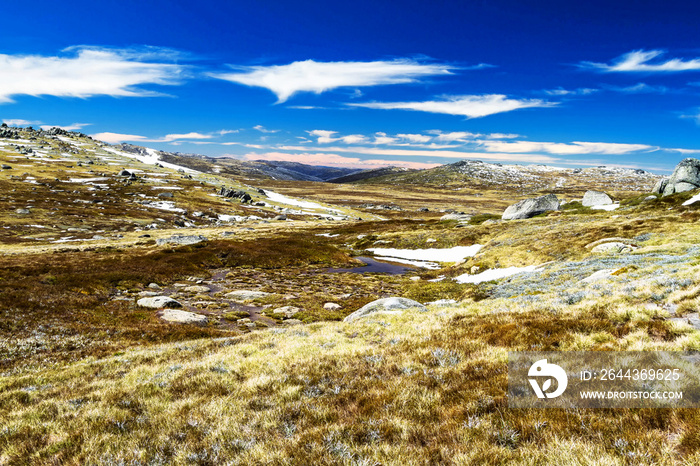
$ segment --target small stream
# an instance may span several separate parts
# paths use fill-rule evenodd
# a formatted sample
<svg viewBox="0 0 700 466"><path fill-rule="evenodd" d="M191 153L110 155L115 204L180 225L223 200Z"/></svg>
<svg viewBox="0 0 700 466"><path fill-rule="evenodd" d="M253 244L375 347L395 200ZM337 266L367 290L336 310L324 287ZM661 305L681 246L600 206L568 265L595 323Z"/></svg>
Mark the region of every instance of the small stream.
<svg viewBox="0 0 700 466"><path fill-rule="evenodd" d="M329 273L358 273L362 274L367 273L384 273L392 275L399 275L414 271L416 271L416 268L410 266L393 264L391 263L379 261L369 257L358 257L356 258L367 265L363 266L350 268L330 268L325 271Z"/></svg>

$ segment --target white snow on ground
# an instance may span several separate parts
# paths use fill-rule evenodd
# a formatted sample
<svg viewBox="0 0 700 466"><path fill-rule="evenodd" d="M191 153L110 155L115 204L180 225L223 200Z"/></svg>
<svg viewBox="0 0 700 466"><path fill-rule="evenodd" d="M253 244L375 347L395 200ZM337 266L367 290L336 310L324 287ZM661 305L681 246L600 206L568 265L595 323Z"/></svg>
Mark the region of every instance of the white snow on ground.
<svg viewBox="0 0 700 466"><path fill-rule="evenodd" d="M404 259L385 256L375 256L372 258L377 261L381 261L398 263L416 266L417 267L433 270L437 270L441 267L438 263L434 262L415 260Z"/></svg>
<svg viewBox="0 0 700 466"><path fill-rule="evenodd" d="M184 189L182 187L170 186L154 186L150 189L157 190L180 190Z"/></svg>
<svg viewBox="0 0 700 466"><path fill-rule="evenodd" d="M470 246L457 246L452 248L440 249L420 249L416 250L408 249L380 248L373 248L367 249L377 255L405 259L424 261L447 262L457 262L467 257L473 257L484 246L477 244Z"/></svg>
<svg viewBox="0 0 700 466"><path fill-rule="evenodd" d="M168 201L160 201L156 202L152 202L147 204L144 204L145 206L162 210L174 212L181 212L179 213L185 212L185 209L175 207L174 202Z"/></svg>
<svg viewBox="0 0 700 466"><path fill-rule="evenodd" d="M500 269L491 269L475 275L463 274L453 279L459 283L469 283L476 284L504 278L524 272L536 272L540 266L528 266L526 267L511 267Z"/></svg>
<svg viewBox="0 0 700 466"><path fill-rule="evenodd" d="M700 194L698 194L693 197L689 199L682 204L683 206L687 206L692 204L698 201L700 201Z"/></svg>
<svg viewBox="0 0 700 466"><path fill-rule="evenodd" d="M339 236L339 234L321 233L323 234L316 234L316 236L320 236L324 237L333 238Z"/></svg>
<svg viewBox="0 0 700 466"><path fill-rule="evenodd" d="M156 150L148 148L145 149L149 155L145 156L138 154L133 154L120 151L108 147L103 149L114 154L138 160L142 162L142 163L154 165L156 163L160 163L162 166L176 170L180 169L188 173L195 174L200 172L186 167L166 162L160 160Z"/></svg>
<svg viewBox="0 0 700 466"><path fill-rule="evenodd" d="M324 209L325 207L317 203L312 202L308 201L304 201L289 197L281 194L266 190L265 192L267 195L269 200L280 203L297 206L303 208L320 209Z"/></svg>
<svg viewBox="0 0 700 466"><path fill-rule="evenodd" d="M594 210L600 210L611 211L615 210L620 207L620 206L619 202L618 204L597 205L596 205L589 207Z"/></svg>
<svg viewBox="0 0 700 466"><path fill-rule="evenodd" d="M95 178L71 178L70 177L69 182L74 183L89 183L108 180L108 178L104 177L97 177Z"/></svg>

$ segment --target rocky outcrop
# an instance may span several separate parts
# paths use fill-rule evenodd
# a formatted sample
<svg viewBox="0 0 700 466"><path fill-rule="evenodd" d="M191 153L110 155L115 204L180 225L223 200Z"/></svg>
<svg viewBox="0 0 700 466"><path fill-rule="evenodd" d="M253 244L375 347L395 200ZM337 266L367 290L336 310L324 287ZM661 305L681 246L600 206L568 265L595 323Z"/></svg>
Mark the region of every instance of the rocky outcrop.
<svg viewBox="0 0 700 466"><path fill-rule="evenodd" d="M613 204L613 202L609 195L601 191L597 191L589 190L584 195L582 201L582 206L589 207L603 205L608 205Z"/></svg>
<svg viewBox="0 0 700 466"><path fill-rule="evenodd" d="M399 314L408 309L417 309L423 312L428 310L425 306L413 300L401 297L390 297L376 300L364 306L346 317L345 316L344 322L352 322L356 320L370 315L381 314Z"/></svg>
<svg viewBox="0 0 700 466"><path fill-rule="evenodd" d="M502 220L525 219L530 218L536 215L549 211L555 211L559 210L560 202L555 194L549 194L547 195L524 200L508 207L502 215Z"/></svg>
<svg viewBox="0 0 700 466"><path fill-rule="evenodd" d="M248 193L243 190L236 190L232 188L227 188L223 186L220 189L218 194L225 198L240 199L242 203L249 202L253 199Z"/></svg>
<svg viewBox="0 0 700 466"><path fill-rule="evenodd" d="M700 189L700 160L691 158L687 158L679 163L672 174L668 179L659 180L654 187L652 193L660 194L667 196L672 194Z"/></svg>

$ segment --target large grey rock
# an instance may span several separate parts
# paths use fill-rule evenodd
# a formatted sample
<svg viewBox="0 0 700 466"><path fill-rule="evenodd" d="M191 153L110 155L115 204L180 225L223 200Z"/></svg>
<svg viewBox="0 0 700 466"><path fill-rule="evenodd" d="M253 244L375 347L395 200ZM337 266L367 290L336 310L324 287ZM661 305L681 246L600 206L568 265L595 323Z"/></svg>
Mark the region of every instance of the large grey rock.
<svg viewBox="0 0 700 466"><path fill-rule="evenodd" d="M182 323L205 324L207 323L208 319L206 316L199 314L191 312L174 309L164 309L160 314L160 318L166 321L174 323Z"/></svg>
<svg viewBox="0 0 700 466"><path fill-rule="evenodd" d="M273 310L273 314L281 314L285 316L286 318L290 318L292 317L299 312L303 310L302 309L294 306L282 306L284 307L277 308Z"/></svg>
<svg viewBox="0 0 700 466"><path fill-rule="evenodd" d="M632 245L619 242L607 242L594 247L590 250L594 253L605 254L624 253L628 253L633 251L637 248Z"/></svg>
<svg viewBox="0 0 700 466"><path fill-rule="evenodd" d="M376 300L366 305L349 315L344 320L344 322L352 322L356 320L370 315L381 314L399 314L408 309L417 309L423 312L428 310L425 306L413 300L401 297L390 297Z"/></svg>
<svg viewBox="0 0 700 466"><path fill-rule="evenodd" d="M196 244L207 241L206 237L202 235L173 235L168 238L161 238L156 240L157 245L175 244L182 245L189 245Z"/></svg>
<svg viewBox="0 0 700 466"><path fill-rule="evenodd" d="M662 194L665 196L677 193L695 190L700 188L700 160L691 158L687 158L679 163L663 188Z"/></svg>
<svg viewBox="0 0 700 466"><path fill-rule="evenodd" d="M560 203L555 193L542 196L524 200L508 207L502 215L502 220L525 219L530 218L536 215L549 211L558 211Z"/></svg>
<svg viewBox="0 0 700 466"><path fill-rule="evenodd" d="M443 215L440 219L440 221L449 221L468 222L472 217L471 215L459 213L450 213Z"/></svg>
<svg viewBox="0 0 700 466"><path fill-rule="evenodd" d="M200 285L194 285L190 286L186 286L181 289L185 292L194 293L207 293L211 291L211 290L208 286Z"/></svg>
<svg viewBox="0 0 700 466"><path fill-rule="evenodd" d="M663 194L666 187L668 183L668 179L664 178L657 181L653 189L652 188L652 193L657 194Z"/></svg>
<svg viewBox="0 0 700 466"><path fill-rule="evenodd" d="M150 308L157 309L168 307L181 308L183 307L181 303L167 296L156 296L154 297L145 297L137 301L137 305Z"/></svg>
<svg viewBox="0 0 700 466"><path fill-rule="evenodd" d="M608 205L613 203L612 199L605 192L589 190L583 195L582 205L588 207L600 205Z"/></svg>
<svg viewBox="0 0 700 466"><path fill-rule="evenodd" d="M271 295L271 293L264 292L260 291L240 290L236 290L225 294L225 297L234 301L244 301L258 299L266 297Z"/></svg>

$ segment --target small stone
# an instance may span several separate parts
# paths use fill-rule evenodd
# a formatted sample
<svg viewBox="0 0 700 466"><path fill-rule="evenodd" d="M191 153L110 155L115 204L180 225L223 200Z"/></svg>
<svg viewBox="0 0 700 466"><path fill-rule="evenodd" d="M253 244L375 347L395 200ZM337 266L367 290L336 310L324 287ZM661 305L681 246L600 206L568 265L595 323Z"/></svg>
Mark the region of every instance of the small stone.
<svg viewBox="0 0 700 466"><path fill-rule="evenodd" d="M201 285L194 285L192 286L187 286L182 289L182 291L192 293L207 293L212 290L209 287Z"/></svg>
<svg viewBox="0 0 700 466"><path fill-rule="evenodd" d="M340 309L343 307L339 304L331 302L328 302L323 305L323 307L324 309L330 311L335 311Z"/></svg>
<svg viewBox="0 0 700 466"><path fill-rule="evenodd" d="M161 289L161 287L156 283L151 283L146 287L157 290Z"/></svg>

